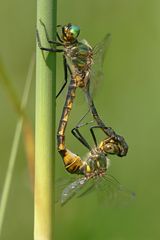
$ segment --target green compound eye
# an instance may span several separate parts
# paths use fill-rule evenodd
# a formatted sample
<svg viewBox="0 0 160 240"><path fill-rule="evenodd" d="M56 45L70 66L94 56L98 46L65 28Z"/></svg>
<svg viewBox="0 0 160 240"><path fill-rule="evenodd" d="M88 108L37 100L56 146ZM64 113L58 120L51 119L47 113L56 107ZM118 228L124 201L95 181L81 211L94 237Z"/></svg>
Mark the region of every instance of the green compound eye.
<svg viewBox="0 0 160 240"><path fill-rule="evenodd" d="M80 27L75 25L71 25L70 28L69 28L71 33L74 38L77 38L80 32Z"/></svg>
<svg viewBox="0 0 160 240"><path fill-rule="evenodd" d="M73 25L70 23L68 24L63 26L62 29L62 37L64 40L65 41L70 42L74 42L77 38L80 32L80 27L75 25Z"/></svg>

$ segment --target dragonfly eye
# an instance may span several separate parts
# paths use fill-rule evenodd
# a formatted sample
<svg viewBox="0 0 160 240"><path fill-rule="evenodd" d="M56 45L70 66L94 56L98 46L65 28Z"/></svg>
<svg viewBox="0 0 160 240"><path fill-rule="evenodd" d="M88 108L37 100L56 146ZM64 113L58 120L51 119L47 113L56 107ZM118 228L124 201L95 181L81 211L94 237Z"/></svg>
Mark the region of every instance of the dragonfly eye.
<svg viewBox="0 0 160 240"><path fill-rule="evenodd" d="M120 149L119 148L117 144L115 143L108 143L103 146L103 151L107 154L119 154Z"/></svg>
<svg viewBox="0 0 160 240"><path fill-rule="evenodd" d="M79 26L73 25L69 23L69 24L62 27L62 39L63 37L64 41L71 42L75 41L77 38L80 32L80 30Z"/></svg>

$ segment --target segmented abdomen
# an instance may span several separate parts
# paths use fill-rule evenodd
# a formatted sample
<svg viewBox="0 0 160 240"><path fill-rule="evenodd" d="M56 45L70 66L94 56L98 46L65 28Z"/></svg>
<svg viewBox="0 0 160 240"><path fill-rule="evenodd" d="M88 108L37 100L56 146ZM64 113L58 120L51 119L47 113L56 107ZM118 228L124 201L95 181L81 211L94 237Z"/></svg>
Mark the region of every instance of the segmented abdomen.
<svg viewBox="0 0 160 240"><path fill-rule="evenodd" d="M80 157L73 153L67 149L63 149L65 150L61 150L60 153L63 159L64 164L66 169L69 173L73 173L82 174L81 167L82 169L83 163L83 162Z"/></svg>

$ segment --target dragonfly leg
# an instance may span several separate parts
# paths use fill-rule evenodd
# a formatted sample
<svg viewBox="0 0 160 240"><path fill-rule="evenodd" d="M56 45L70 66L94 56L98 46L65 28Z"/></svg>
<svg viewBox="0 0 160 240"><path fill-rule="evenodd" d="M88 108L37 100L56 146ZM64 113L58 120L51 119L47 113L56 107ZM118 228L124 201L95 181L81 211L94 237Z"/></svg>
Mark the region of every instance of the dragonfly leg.
<svg viewBox="0 0 160 240"><path fill-rule="evenodd" d="M97 140L95 134L93 130L94 128L98 128L100 126L92 126L90 129L91 134L96 147L99 146L97 144Z"/></svg>
<svg viewBox="0 0 160 240"><path fill-rule="evenodd" d="M56 44L58 46L63 46L62 42L58 42L53 40L50 40L49 35L47 31L46 27L42 20L41 19L39 20L44 29L47 41L48 41L48 43L52 44ZM59 41L59 38L58 39Z"/></svg>
<svg viewBox="0 0 160 240"><path fill-rule="evenodd" d="M68 68L67 63L65 56L63 56L63 60L64 72L64 79L65 81L61 88L56 96L57 99L58 97L61 93L65 87L67 83L67 72Z"/></svg>
<svg viewBox="0 0 160 240"><path fill-rule="evenodd" d="M58 39L61 43L63 43L63 42L58 33L58 31L56 35Z"/></svg>
<svg viewBox="0 0 160 240"><path fill-rule="evenodd" d="M49 52L63 52L63 50L61 49L49 48L43 47L41 43L39 34L38 30L36 30L36 34L37 40L38 45L41 50Z"/></svg>
<svg viewBox="0 0 160 240"><path fill-rule="evenodd" d="M89 121L91 122L81 123L86 116L87 116L90 111L90 107L84 115L79 121L76 125L76 128L80 128L81 127L89 124L93 122L95 120Z"/></svg>
<svg viewBox="0 0 160 240"><path fill-rule="evenodd" d="M63 41L59 35L58 31L57 33L57 37L60 42L63 43ZM57 25L57 28L61 27L62 29L62 25Z"/></svg>
<svg viewBox="0 0 160 240"><path fill-rule="evenodd" d="M104 126L100 126L96 125L97 126L92 126L90 129L91 134L96 147L98 146L96 136L94 130L94 129L98 128L102 129L103 127ZM114 137L109 137L105 140L109 142L110 142L111 139L114 139Z"/></svg>
<svg viewBox="0 0 160 240"><path fill-rule="evenodd" d="M80 127L87 125L93 122L93 120L89 122L83 123L81 123L82 121L87 115L90 111L90 109L88 109L88 110L76 125L76 127L71 130L73 131L71 131L74 136L87 148L91 151L92 148L90 146L86 140L82 135L79 130Z"/></svg>
<svg viewBox="0 0 160 240"><path fill-rule="evenodd" d="M86 140L79 131L79 129L77 128L73 128L71 131L74 136L75 137L88 149L91 151L93 149L91 147Z"/></svg>

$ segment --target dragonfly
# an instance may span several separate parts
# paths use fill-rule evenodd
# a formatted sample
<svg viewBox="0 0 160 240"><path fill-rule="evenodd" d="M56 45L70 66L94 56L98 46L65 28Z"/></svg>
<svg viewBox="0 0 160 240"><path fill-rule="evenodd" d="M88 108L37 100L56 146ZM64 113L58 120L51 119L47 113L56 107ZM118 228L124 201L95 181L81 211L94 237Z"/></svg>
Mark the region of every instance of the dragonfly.
<svg viewBox="0 0 160 240"><path fill-rule="evenodd" d="M65 153L63 157L63 160L67 171L71 173L76 173L83 176L77 179L72 182L67 182L67 186L63 190L60 197L60 201L61 205L65 204L71 199L75 196L80 197L97 189L102 196L102 200L107 201L109 200L112 205L115 201L117 203L122 200L124 204L124 200L127 202L134 197L134 193L128 190L121 185L118 180L108 173L108 169L110 164L110 161L108 157L109 154L116 154L120 151L121 145L114 140L115 139L110 137L106 138L98 144L97 143L95 132L94 133L95 128L100 128L100 126L93 126L89 129L94 142L95 147L91 147L85 138L81 134L79 129L82 125L80 126L76 126L71 132L89 151L86 157L82 159L77 155L73 153L69 150L65 148Z"/></svg>
<svg viewBox="0 0 160 240"><path fill-rule="evenodd" d="M88 101L89 107L94 119L101 128L104 133L109 137L122 146L121 151L117 151L117 155L121 157L126 155L128 151L128 146L124 138L116 133L111 127L107 127L102 120L99 115L97 111L94 103L90 93L90 81L92 81L92 72L97 76L100 77L102 72L101 68L104 58L104 54L107 47L110 34L107 34L102 41L93 49L86 40L79 41L78 37L80 33L80 27L76 25L70 23L63 26L59 25L56 27L61 28L61 37L57 31L57 41L50 40L45 24L41 20L40 22L44 28L46 38L49 44L51 44L49 48L42 46L38 30L37 31L37 40L39 48L44 51L55 53L63 53L64 77L65 81L57 96L58 97L63 90L67 83L68 71L70 75L70 81L67 94L62 113L57 133L57 146L59 153L63 156L66 149L65 144L65 132L68 121L69 115L72 108L73 102L76 96L76 92L77 88L81 88L83 90ZM94 65L96 66L96 62L93 57L97 55L97 56L100 67L97 72L92 71Z"/></svg>

